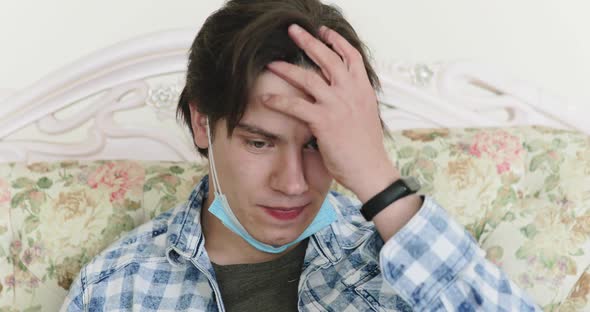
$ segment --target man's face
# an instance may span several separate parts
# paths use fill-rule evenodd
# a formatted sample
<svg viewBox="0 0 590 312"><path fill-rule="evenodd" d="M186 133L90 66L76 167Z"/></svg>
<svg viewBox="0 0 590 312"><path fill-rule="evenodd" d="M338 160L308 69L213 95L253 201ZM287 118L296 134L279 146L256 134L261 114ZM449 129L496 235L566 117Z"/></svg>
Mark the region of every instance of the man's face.
<svg viewBox="0 0 590 312"><path fill-rule="evenodd" d="M264 72L257 79L243 117L230 138L228 139L225 120L220 120L216 125L213 145L214 159L221 189L226 196L232 210L240 222L251 235L258 240L271 245L281 245L295 240L314 219L330 187L332 180L313 141L312 133L306 124L298 120L270 109L260 103L262 95L271 94L310 99L306 94L270 72Z"/></svg>

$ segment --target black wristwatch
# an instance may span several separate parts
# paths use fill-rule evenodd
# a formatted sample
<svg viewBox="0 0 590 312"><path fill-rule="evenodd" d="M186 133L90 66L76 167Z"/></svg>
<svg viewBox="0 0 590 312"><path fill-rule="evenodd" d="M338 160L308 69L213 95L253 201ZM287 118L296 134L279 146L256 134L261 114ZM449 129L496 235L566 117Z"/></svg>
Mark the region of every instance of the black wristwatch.
<svg viewBox="0 0 590 312"><path fill-rule="evenodd" d="M417 179L413 177L406 177L397 180L394 182L384 190L367 201L361 208L361 213L367 221L371 221L377 214L394 202L399 199L415 193L420 189L420 185Z"/></svg>

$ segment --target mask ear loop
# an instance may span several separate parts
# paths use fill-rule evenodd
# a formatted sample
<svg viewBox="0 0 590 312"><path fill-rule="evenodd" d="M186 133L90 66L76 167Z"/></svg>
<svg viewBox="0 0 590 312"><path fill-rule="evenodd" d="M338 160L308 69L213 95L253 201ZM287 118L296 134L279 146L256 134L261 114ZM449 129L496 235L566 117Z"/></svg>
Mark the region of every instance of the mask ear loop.
<svg viewBox="0 0 590 312"><path fill-rule="evenodd" d="M210 125L208 117L207 117L206 121L207 125L207 129L208 143L209 146L208 149L209 160L211 164L212 178L214 185L216 194L222 194L222 191L218 180L216 168L213 153L213 147L211 138L211 134Z"/></svg>
<svg viewBox="0 0 590 312"><path fill-rule="evenodd" d="M213 183L215 188L215 196L221 198L221 200L226 203L222 206L226 213L238 228L247 233L247 231L239 221L229 206L226 199L222 192L217 175L215 163L213 155L213 146L211 138L211 133L209 121L208 116L206 120L207 121L207 125L208 145L209 143L208 150L209 159L211 166L211 170Z"/></svg>

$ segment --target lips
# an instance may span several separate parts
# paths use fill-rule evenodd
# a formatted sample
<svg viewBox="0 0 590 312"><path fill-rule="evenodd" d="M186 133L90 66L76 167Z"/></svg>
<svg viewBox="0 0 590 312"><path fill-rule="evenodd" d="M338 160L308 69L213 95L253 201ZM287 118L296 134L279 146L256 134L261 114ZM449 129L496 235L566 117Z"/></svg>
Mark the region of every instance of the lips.
<svg viewBox="0 0 590 312"><path fill-rule="evenodd" d="M302 213L304 209L307 205L302 206L284 207L277 207L261 206L266 213L275 218L282 221L287 220L291 220L296 218Z"/></svg>

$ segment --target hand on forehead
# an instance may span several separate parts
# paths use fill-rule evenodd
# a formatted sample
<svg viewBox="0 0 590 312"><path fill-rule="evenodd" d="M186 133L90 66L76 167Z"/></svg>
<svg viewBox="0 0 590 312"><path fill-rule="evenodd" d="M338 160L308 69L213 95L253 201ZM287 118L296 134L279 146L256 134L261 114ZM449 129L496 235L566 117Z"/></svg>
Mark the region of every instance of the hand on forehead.
<svg viewBox="0 0 590 312"><path fill-rule="evenodd" d="M298 97L274 96L261 100L263 104L277 111L301 120L309 126L313 136L317 138L318 146L327 169L337 181L357 194L363 196L370 193L367 181L371 181L371 177L380 176L383 170L393 171L383 144L383 132L379 115L377 97L367 73L362 54L338 33L325 27L321 27L319 32L321 37L331 48L298 26L293 24L289 28L289 35L298 46L319 66L322 74L283 61L271 62L267 67L294 87L314 97L312 102ZM374 164L374 167L367 168L367 164Z"/></svg>
<svg viewBox="0 0 590 312"><path fill-rule="evenodd" d="M268 70L261 73L256 80L250 98L250 102L254 102L259 101L264 98L265 99L267 95L276 95L302 98L313 103L314 98L307 92L303 89L290 83L288 80ZM317 71L312 69L303 69L317 75L319 75Z"/></svg>

